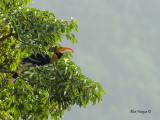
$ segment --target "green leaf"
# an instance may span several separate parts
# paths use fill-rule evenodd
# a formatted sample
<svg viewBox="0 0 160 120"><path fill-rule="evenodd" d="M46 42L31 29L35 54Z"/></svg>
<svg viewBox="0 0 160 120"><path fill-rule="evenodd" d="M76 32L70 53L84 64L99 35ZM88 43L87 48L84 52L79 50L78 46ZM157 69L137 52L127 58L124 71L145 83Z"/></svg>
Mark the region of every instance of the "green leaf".
<svg viewBox="0 0 160 120"><path fill-rule="evenodd" d="M79 23L77 19L71 19L74 21L78 24L79 24Z"/></svg>
<svg viewBox="0 0 160 120"><path fill-rule="evenodd" d="M67 85L65 89L65 90L67 93L70 89L70 85Z"/></svg>
<svg viewBox="0 0 160 120"><path fill-rule="evenodd" d="M78 45L78 43L77 39L76 39L74 34L71 34L72 42L72 44L77 43Z"/></svg>
<svg viewBox="0 0 160 120"><path fill-rule="evenodd" d="M73 25L71 23L69 26L69 30L72 30L73 29Z"/></svg>
<svg viewBox="0 0 160 120"><path fill-rule="evenodd" d="M54 33L57 33L58 29L58 26L56 24L54 27Z"/></svg>
<svg viewBox="0 0 160 120"><path fill-rule="evenodd" d="M64 33L65 33L65 28L62 24L60 27L61 27L61 32Z"/></svg>

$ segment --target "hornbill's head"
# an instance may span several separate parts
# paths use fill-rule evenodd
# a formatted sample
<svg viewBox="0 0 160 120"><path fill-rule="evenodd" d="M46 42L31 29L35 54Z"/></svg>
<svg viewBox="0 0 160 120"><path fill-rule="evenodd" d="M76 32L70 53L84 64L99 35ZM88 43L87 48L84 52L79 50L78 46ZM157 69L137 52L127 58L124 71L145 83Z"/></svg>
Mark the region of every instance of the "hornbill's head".
<svg viewBox="0 0 160 120"><path fill-rule="evenodd" d="M56 61L62 57L64 53L68 52L72 52L73 54L74 50L73 49L66 47L64 47L60 46L53 55L50 61L50 63L54 63L52 62Z"/></svg>

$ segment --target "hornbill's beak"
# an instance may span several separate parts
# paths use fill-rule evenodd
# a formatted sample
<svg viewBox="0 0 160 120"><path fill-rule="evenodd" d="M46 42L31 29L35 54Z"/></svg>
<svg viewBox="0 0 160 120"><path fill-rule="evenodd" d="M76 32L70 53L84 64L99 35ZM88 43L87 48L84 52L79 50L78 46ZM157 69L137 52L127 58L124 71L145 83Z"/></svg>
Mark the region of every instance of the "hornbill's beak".
<svg viewBox="0 0 160 120"><path fill-rule="evenodd" d="M73 49L66 47L61 47L63 46L59 47L53 55L50 61L51 65L54 61L56 61L61 58L62 55L67 52L72 52L73 54L74 50Z"/></svg>
<svg viewBox="0 0 160 120"><path fill-rule="evenodd" d="M68 52L72 52L73 54L74 50L68 47L62 47L62 46L58 48L56 52L64 53Z"/></svg>

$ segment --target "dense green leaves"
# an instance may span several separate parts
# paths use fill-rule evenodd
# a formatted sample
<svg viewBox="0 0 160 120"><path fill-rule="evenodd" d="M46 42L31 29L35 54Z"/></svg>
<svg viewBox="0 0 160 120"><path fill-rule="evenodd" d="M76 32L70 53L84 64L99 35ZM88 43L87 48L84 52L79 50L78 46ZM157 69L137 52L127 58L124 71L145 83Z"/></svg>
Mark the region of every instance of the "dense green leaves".
<svg viewBox="0 0 160 120"><path fill-rule="evenodd" d="M79 67L75 65L75 63L70 60L71 55L70 53L66 54L58 61L53 64L49 64L44 66L38 66L40 67L33 66L26 68L14 84L8 84L8 80L12 77L12 74L19 68L18 64L21 59L25 57L35 53L39 53L43 55L47 53L51 56L56 46L61 46L56 42L61 42L65 38L72 41L72 43L78 43L72 31L78 31L78 21L72 18L70 22L63 20L56 19L55 15L48 11L42 11L34 8L30 8L26 6L31 0L23 0L19 1L15 0L1 0L0 3L0 70L0 119L20 119L18 118L27 119L47 119L50 114L51 118L58 119L64 114L64 110L70 110L72 105L76 104L80 106L86 107L86 105L90 103L93 105L98 102L102 101L102 93L106 94L105 93L100 83L95 82L81 73L81 71Z"/></svg>

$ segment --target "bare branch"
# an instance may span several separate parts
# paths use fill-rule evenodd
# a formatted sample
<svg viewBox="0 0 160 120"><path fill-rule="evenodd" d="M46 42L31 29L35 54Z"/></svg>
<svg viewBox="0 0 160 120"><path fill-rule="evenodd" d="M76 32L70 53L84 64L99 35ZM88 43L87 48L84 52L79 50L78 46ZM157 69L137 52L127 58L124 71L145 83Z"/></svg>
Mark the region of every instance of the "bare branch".
<svg viewBox="0 0 160 120"><path fill-rule="evenodd" d="M20 76L18 77L21 79L22 79L27 82L33 84L38 85L42 87L46 87L44 86L42 86L42 85L38 83L33 81L34 80L28 80ZM5 73L13 73L11 74L18 73L16 71L12 71L0 70L0 72Z"/></svg>
<svg viewBox="0 0 160 120"><path fill-rule="evenodd" d="M35 82L32 80L28 80L20 76L18 77L22 79L23 79L23 80L33 84L36 84L40 85L40 84ZM5 73L12 73L13 74L18 72L15 71L10 71L4 70L0 70L0 72Z"/></svg>
<svg viewBox="0 0 160 120"><path fill-rule="evenodd" d="M0 72L5 73L12 73L12 74L16 73L16 71L12 71L0 70Z"/></svg>

